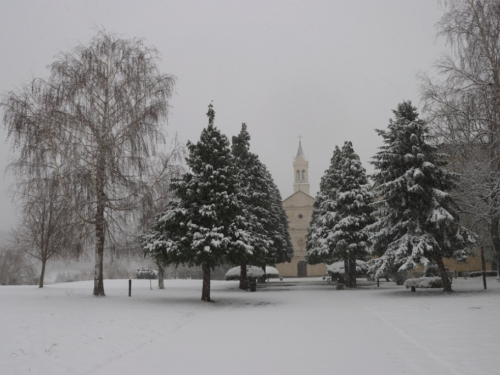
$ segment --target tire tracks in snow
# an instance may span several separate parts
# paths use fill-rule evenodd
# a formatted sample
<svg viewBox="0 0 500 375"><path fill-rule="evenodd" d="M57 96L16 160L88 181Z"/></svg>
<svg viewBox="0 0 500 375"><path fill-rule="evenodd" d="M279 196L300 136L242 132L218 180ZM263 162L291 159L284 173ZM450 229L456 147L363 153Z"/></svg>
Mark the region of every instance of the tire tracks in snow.
<svg viewBox="0 0 500 375"><path fill-rule="evenodd" d="M103 361L97 364L91 369L82 373L82 375L90 375L96 372L105 368L111 364L115 362L120 360L128 355L145 347L150 345L154 345L161 340L167 335L180 329L184 326L193 322L201 314L197 314L192 312L177 311L182 314L182 315L179 321L175 323L173 327L155 337L150 337L149 340L139 344L121 353L114 356L110 357ZM214 309L207 310L202 311L207 314Z"/></svg>
<svg viewBox="0 0 500 375"><path fill-rule="evenodd" d="M372 315L399 336L408 342L416 348L420 350L426 354L430 359L438 363L452 375L456 375L460 374L465 375L469 375L462 371L437 355L430 350L424 345L410 336L403 330L382 316L373 309L362 302L351 293L347 290L346 296L350 299L361 308L365 311ZM417 373L421 373L422 368L414 368ZM406 362L413 367L416 367L409 361Z"/></svg>

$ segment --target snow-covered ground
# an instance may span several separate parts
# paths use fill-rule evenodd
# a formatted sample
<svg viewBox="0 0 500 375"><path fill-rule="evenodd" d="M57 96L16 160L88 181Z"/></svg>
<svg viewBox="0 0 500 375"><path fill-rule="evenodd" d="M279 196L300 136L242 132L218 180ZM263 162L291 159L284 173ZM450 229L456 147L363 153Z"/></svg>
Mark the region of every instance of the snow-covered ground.
<svg viewBox="0 0 500 375"><path fill-rule="evenodd" d="M383 282L378 290L375 286L363 286L355 290L341 290L319 279L272 281L254 293L237 290L238 281L212 281L212 297L216 303L201 302L201 280L165 280L166 290L149 289L149 280L133 280L132 298L128 297L127 280L105 280L106 298L91 297L92 282L83 282L49 285L42 289L30 286L0 286L0 374L90 374L94 375L161 374L386 374L497 374L500 361L500 283L494 278L488 278L488 290L483 292L481 278L453 280L453 288L458 292L447 295L438 290L422 290L412 293L402 286Z"/></svg>

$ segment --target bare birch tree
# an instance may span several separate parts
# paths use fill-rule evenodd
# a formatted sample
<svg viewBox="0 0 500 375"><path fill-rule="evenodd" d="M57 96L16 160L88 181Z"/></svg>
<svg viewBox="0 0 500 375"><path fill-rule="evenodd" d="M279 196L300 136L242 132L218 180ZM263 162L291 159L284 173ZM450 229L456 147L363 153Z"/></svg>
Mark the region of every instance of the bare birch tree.
<svg viewBox="0 0 500 375"><path fill-rule="evenodd" d="M433 132L437 142L442 143L451 157L450 166L462 175L458 195L465 214L472 215L471 222L474 226L488 224L491 241L500 261L500 71L500 0L456 0L444 2L446 12L438 24L439 35L446 38L452 50L435 63L440 78L434 79L422 74L422 96L425 105L424 110L433 128Z"/></svg>
<svg viewBox="0 0 500 375"><path fill-rule="evenodd" d="M32 175L34 170L41 168L51 170L56 174L67 203L71 206L82 222L93 227L95 246L94 296L104 296L103 273L103 260L106 238L130 218L130 213L134 211L163 177L167 169L158 147L166 138L161 125L167 118L170 98L175 80L173 76L160 73L157 64L159 57L155 47L145 47L141 39L126 39L101 31L86 45L79 45L70 52L59 54L50 67L51 73L49 80L36 79L20 92L10 92L3 98L2 105L5 110L3 120L15 150L19 151L19 161L27 175Z"/></svg>
<svg viewBox="0 0 500 375"><path fill-rule="evenodd" d="M172 146L171 150L165 163L167 167L166 173L164 177L157 185L142 203L139 209L138 208L135 232L141 234L147 232L158 214L164 210L169 202L173 199L173 195L170 190L170 184L173 178L180 177L184 172L183 161L186 155L186 151L184 145L178 141L177 137L175 137ZM156 256L152 258L158 269L158 285L159 289L165 289L164 282L166 264L161 257ZM140 248L140 242L136 245Z"/></svg>
<svg viewBox="0 0 500 375"><path fill-rule="evenodd" d="M39 288L43 287L47 261L54 258L77 257L83 248L85 225L77 219L75 214L62 195L59 186L57 176L53 175L47 178L33 179L26 181L22 180L17 186L18 190L16 195L21 205L21 220L14 233L15 247L41 262L41 269L38 282Z"/></svg>

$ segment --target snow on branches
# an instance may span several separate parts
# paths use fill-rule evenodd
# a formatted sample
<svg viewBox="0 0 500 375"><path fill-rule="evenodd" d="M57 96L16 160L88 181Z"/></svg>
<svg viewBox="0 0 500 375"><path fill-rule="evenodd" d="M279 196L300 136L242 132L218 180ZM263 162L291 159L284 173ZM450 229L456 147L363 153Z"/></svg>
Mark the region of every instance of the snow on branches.
<svg viewBox="0 0 500 375"><path fill-rule="evenodd" d="M418 118L418 114L410 102L402 102L394 112L395 118L391 119L387 130L377 130L378 135L382 136L384 144L374 157L372 163L376 169L374 176L376 187L375 194L381 198L373 205L378 209L375 213L377 220L370 228L372 232L371 239L375 253L382 256L374 263L378 275L382 275L396 265L401 270L415 269L419 264L425 265L436 262L442 274L445 290L451 290L451 284L447 278L442 257L461 256L472 253L471 247L474 242L474 235L459 224L456 204L448 193L455 187L456 175L445 169L446 164L445 155L438 153L436 148L427 142L426 137L428 130L426 124Z"/></svg>
<svg viewBox="0 0 500 375"><path fill-rule="evenodd" d="M371 214L372 197L368 189L368 183L365 171L357 154L353 150L351 142L346 142L341 150L336 147L331 161L331 165L322 178L318 195L315 202L310 226L308 230L306 247L308 262L313 264L323 262L331 263L338 260L344 260L348 263L352 263L352 267L346 267L351 276L349 280L355 287L356 258L362 257L366 254L368 237L364 228L373 221Z"/></svg>

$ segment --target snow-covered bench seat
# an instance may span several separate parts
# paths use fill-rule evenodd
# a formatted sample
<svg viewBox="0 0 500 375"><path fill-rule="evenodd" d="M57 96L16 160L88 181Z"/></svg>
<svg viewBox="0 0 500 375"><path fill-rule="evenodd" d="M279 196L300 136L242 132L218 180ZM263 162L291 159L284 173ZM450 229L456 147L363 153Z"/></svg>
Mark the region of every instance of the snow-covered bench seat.
<svg viewBox="0 0 500 375"><path fill-rule="evenodd" d="M420 278L415 278L407 279L404 284L407 289L412 288L410 287L421 288L443 288L443 285L441 277L422 277Z"/></svg>

